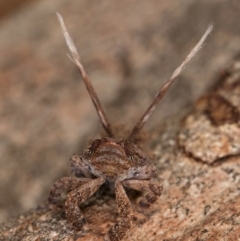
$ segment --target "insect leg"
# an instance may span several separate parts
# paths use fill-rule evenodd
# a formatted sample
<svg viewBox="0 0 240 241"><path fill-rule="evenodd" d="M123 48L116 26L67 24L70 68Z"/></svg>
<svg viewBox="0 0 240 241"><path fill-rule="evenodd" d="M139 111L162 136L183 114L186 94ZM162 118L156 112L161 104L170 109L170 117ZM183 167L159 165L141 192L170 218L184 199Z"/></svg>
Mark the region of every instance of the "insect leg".
<svg viewBox="0 0 240 241"><path fill-rule="evenodd" d="M57 205L60 201L61 194L64 190L71 191L82 185L92 179L86 178L67 177L63 177L54 183L53 187L51 188L48 200L50 204Z"/></svg>
<svg viewBox="0 0 240 241"><path fill-rule="evenodd" d="M74 154L73 154L70 159L70 163L72 171L76 177L82 177L93 178L94 176L87 170L87 166L86 165L83 161L78 155Z"/></svg>
<svg viewBox="0 0 240 241"><path fill-rule="evenodd" d="M122 239L130 228L131 227L132 219L132 209L131 204L121 183L116 181L115 186L115 191L117 204L120 217L121 218L119 222L114 225L108 232L105 236L104 239L106 241L118 241L122 240Z"/></svg>
<svg viewBox="0 0 240 241"><path fill-rule="evenodd" d="M126 187L131 188L140 191L144 191L148 193L140 200L139 205L144 208L147 208L157 200L160 195L161 197L162 191L162 185L157 182L150 180L126 180L121 183Z"/></svg>
<svg viewBox="0 0 240 241"><path fill-rule="evenodd" d="M92 179L78 188L69 193L67 196L65 204L66 212L66 216L68 220L68 222L72 224L76 229L81 230L86 222L86 221L79 207L79 205L87 199L96 192L101 185L105 182L105 179L101 177L94 179Z"/></svg>

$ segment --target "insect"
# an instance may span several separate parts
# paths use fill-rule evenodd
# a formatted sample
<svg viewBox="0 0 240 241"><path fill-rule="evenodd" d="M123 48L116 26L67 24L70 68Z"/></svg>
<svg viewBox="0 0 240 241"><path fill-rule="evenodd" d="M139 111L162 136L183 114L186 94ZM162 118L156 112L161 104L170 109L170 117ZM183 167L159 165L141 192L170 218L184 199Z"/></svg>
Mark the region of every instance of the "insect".
<svg viewBox="0 0 240 241"><path fill-rule="evenodd" d="M70 162L72 171L76 177L64 177L54 183L49 196L49 202L55 206L59 203L61 194L64 188L69 191L66 198L65 205L65 211L68 222L77 230L87 230L87 222L78 206L85 201L98 190L100 186L106 182L114 186L120 219L104 236L105 241L121 241L131 226L133 216L132 211L131 204L126 194L124 187L146 192L146 195L140 200L139 205L144 208L147 208L156 201L162 192L162 185L158 182L151 179L156 175L157 171L156 167L145 153L135 144L135 140L140 131L149 118L156 106L172 84L194 55L198 52L206 38L212 30L213 26L210 26L197 44L190 52L186 58L181 64L173 73L170 79L162 86L151 104L132 130L131 134L125 140L119 140L115 139L110 125L96 93L86 72L80 61L80 57L72 40L68 33L61 15L57 13L58 18L70 53L70 58L78 67L90 96L95 107L102 125L108 136L93 141L83 152L82 156L74 155L70 158Z"/></svg>

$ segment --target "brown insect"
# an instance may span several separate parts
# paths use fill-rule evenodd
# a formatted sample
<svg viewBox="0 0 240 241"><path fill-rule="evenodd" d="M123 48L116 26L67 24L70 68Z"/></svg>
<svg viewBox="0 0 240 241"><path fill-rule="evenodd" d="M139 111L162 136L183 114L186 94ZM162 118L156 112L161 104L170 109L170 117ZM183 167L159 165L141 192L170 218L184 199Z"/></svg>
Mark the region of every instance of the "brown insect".
<svg viewBox="0 0 240 241"><path fill-rule="evenodd" d="M143 126L147 121L157 105L171 85L193 56L198 52L207 36L212 30L212 26L210 26L197 44L182 63L174 72L169 80L161 87L154 100L137 123L128 138L124 140L118 140L114 139L113 133L104 111L89 79L80 61L80 58L73 42L67 31L61 15L57 14L59 20L64 34L67 45L71 55L71 60L76 64L79 69L87 89L91 97L103 127L107 134L107 137L94 140L88 148L86 148L81 156L73 155L70 159L71 168L76 177L64 177L55 182L50 192L49 202L55 206L59 203L61 194L64 188L69 191L66 198L65 207L66 217L69 223L77 230L87 230L87 223L79 207L79 205L96 192L103 183L107 182L114 186L119 213L120 217L120 221L113 226L104 237L104 241L117 241L122 240L131 226L132 220L132 210L130 202L125 192L124 187L146 192L146 194L139 203L141 207L146 208L155 202L162 193L162 185L150 179L157 173L156 167L150 160L146 154L133 142Z"/></svg>

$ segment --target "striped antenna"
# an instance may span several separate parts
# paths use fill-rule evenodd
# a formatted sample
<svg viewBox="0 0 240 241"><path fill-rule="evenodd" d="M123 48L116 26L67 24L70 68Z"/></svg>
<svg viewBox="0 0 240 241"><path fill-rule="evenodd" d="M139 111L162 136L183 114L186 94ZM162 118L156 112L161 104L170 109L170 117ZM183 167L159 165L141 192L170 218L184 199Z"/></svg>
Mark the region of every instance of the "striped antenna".
<svg viewBox="0 0 240 241"><path fill-rule="evenodd" d="M65 39L68 48L70 53L68 56L79 69L86 87L94 105L98 115L103 127L107 133L109 137L113 137L113 135L110 124L107 119L107 118L103 109L96 93L88 76L82 64L81 64L79 55L71 37L70 36L67 30L62 17L58 12L57 16L61 26Z"/></svg>
<svg viewBox="0 0 240 241"><path fill-rule="evenodd" d="M141 118L139 120L133 129L128 139L134 141L135 138L144 125L148 120L157 105L163 97L167 91L186 66L188 63L196 54L201 48L208 35L210 34L213 29L213 25L210 25L200 40L196 45L190 52L181 64L173 73L169 80L161 87L153 101Z"/></svg>

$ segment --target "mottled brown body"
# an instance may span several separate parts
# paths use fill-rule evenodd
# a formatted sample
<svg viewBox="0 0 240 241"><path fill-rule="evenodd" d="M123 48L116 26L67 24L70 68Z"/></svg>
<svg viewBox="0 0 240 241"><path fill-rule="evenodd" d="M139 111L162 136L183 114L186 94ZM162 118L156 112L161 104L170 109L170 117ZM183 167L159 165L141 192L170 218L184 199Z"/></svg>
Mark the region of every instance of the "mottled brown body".
<svg viewBox="0 0 240 241"><path fill-rule="evenodd" d="M142 179L148 179L152 177L156 172L156 168L151 162L146 154L140 149L135 145L125 140L117 141L111 138L103 137L105 138L95 140L90 146L90 147L86 149L81 157L83 163L88 166L89 171L96 176L100 177L104 177L111 182L116 181L121 181L125 179L137 178Z"/></svg>
<svg viewBox="0 0 240 241"><path fill-rule="evenodd" d="M130 202L125 192L124 187L147 192L146 196L139 202L141 207L146 208L156 201L161 194L162 190L162 186L157 182L149 181L156 173L156 167L151 162L146 154L134 144L124 140L117 141L111 138L104 137L93 141L91 145L84 151L82 156L73 155L70 159L72 170L77 177L65 177L56 182L50 191L49 202L55 205L59 203L61 193L65 187L69 192L67 196L65 204L66 212L66 216L69 222L77 229L82 231L87 229L87 223L79 207L79 205L96 192L99 187L105 182L114 184L116 198L121 219L115 226L113 226L105 236L104 240L116 241L121 240L131 226L132 218L132 210Z"/></svg>
<svg viewBox="0 0 240 241"><path fill-rule="evenodd" d="M156 167L149 159L147 155L134 143L135 138L154 110L156 106L185 66L201 47L203 42L212 29L210 26L197 45L192 50L180 66L176 69L171 77L160 89L152 103L134 127L129 137L125 140L115 140L111 128L104 111L89 79L81 63L75 46L65 27L62 17L58 13L58 17L61 24L68 48L71 54L72 61L76 64L80 71L87 89L91 97L102 124L108 136L101 139L94 140L88 148L86 148L81 156L73 155L70 159L71 168L76 177L65 177L55 182L50 192L49 198L49 202L56 206L59 202L60 196L63 189L68 189L68 194L65 203L66 215L67 219L72 226L81 232L87 230L87 223L79 207L79 205L95 193L102 184L107 182L114 186L120 219L108 232L104 237L105 241L121 241L131 227L132 219L132 210L130 202L123 187L131 188L140 191L146 192L146 195L141 199L139 203L142 208L147 208L156 201L162 192L162 186L158 182L150 180L156 173Z"/></svg>

